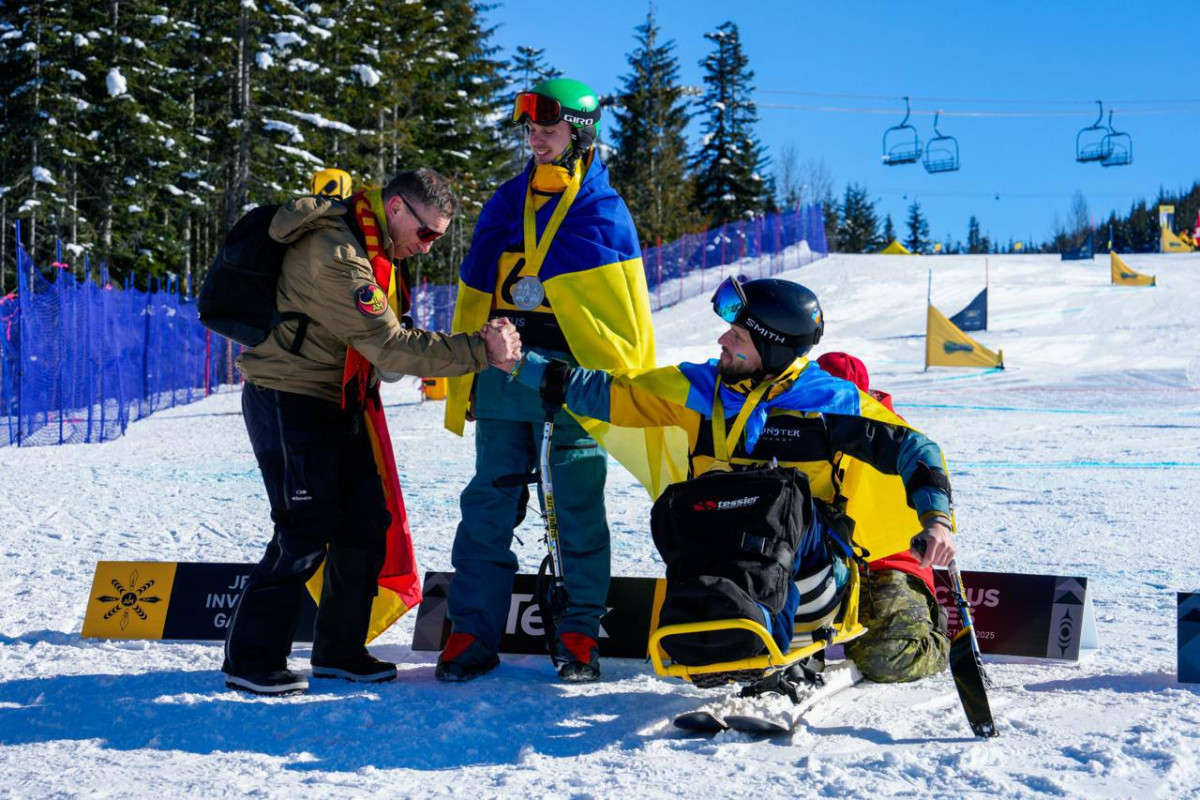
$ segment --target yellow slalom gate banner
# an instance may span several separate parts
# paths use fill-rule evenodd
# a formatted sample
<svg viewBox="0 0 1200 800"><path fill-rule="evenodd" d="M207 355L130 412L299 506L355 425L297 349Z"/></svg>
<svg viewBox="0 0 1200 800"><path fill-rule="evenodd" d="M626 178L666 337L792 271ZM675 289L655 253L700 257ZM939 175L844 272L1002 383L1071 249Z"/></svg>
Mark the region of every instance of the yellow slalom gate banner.
<svg viewBox="0 0 1200 800"><path fill-rule="evenodd" d="M911 251L904 247L899 241L894 239L888 246L881 250L878 254L887 255L912 255Z"/></svg>
<svg viewBox="0 0 1200 800"><path fill-rule="evenodd" d="M961 330L931 304L927 305L927 322L925 367L936 366L949 366L995 368L1003 368L1003 351L994 352L985 347Z"/></svg>
<svg viewBox="0 0 1200 800"><path fill-rule="evenodd" d="M1139 273L1128 266L1115 252L1110 252L1111 260L1111 282L1115 285L1144 286L1156 286L1156 276Z"/></svg>
<svg viewBox="0 0 1200 800"><path fill-rule="evenodd" d="M1160 251L1163 253L1186 253L1192 251L1192 247L1184 242L1167 227L1161 227Z"/></svg>

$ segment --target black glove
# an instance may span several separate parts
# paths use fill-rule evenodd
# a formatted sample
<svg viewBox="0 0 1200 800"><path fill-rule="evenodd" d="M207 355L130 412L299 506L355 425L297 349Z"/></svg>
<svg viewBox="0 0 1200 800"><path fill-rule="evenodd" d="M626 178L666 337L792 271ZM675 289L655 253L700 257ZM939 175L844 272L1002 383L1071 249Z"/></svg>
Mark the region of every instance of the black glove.
<svg viewBox="0 0 1200 800"><path fill-rule="evenodd" d="M540 393L544 404L548 407L557 409L565 404L567 386L573 371L573 367L561 360L551 359L546 367L540 387Z"/></svg>

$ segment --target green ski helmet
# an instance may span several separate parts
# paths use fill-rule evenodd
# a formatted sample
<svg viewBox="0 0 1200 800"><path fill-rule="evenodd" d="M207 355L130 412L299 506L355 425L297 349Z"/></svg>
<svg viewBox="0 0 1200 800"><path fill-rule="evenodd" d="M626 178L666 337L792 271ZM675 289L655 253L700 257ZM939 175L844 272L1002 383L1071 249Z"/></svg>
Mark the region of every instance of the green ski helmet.
<svg viewBox="0 0 1200 800"><path fill-rule="evenodd" d="M565 119L572 127L572 142L578 146L574 148L580 155L593 145L597 137L601 113L597 95L590 87L579 81L566 78L554 78L540 83L530 90L519 93L515 99L512 120L520 123L527 118L537 125L551 125Z"/></svg>

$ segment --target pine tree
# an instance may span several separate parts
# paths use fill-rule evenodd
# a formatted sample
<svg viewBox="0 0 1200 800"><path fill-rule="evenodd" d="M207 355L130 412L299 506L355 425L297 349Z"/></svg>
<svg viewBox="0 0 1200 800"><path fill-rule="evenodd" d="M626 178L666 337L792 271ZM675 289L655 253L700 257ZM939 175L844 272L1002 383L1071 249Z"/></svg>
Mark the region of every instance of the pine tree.
<svg viewBox="0 0 1200 800"><path fill-rule="evenodd" d="M88 37L71 35L74 27L64 9L49 3L36 3L19 7L5 3L0 21L0 185L4 188L0 195L0 292L7 292L16 285L15 251L10 242L13 219L23 220L22 240L37 264L49 264L55 252L54 239L69 229L72 174L80 159L83 143L73 123L79 102L82 75L71 67L62 50L74 50L81 39L83 47L91 45Z"/></svg>
<svg viewBox="0 0 1200 800"><path fill-rule="evenodd" d="M967 252L971 254L978 254L983 252L979 221L973 214L969 219L968 223L967 244Z"/></svg>
<svg viewBox="0 0 1200 800"><path fill-rule="evenodd" d="M502 181L513 174L503 135L509 126L512 97L505 88L504 64L496 58L497 48L489 43L494 29L484 27L481 15L474 0L426 0L423 7L430 12L435 25L423 41L424 52L417 60L425 66L412 101L414 106L407 119L414 147L392 171L419 166L433 167L448 177L462 204L462 214L453 222L445 244L435 248L417 264L427 278L441 282L452 281L469 245L470 235L482 206Z"/></svg>
<svg viewBox="0 0 1200 800"><path fill-rule="evenodd" d="M707 115L702 127L704 144L691 162L695 178L694 208L715 224L752 215L763 208L766 188L763 176L767 166L764 151L753 131L757 118L756 106L752 99L754 72L748 68L748 59L743 53L737 26L730 21L704 36L715 44L713 52L703 60L705 90L701 104Z"/></svg>
<svg viewBox="0 0 1200 800"><path fill-rule="evenodd" d="M23 220L23 239L40 266L53 260L55 238L64 239L67 259L78 265L90 253L94 267L106 261L114 279L135 273L140 287L152 276L173 273L199 281L229 226L251 205L284 201L308 191L313 171L329 165L348 170L358 187L381 182L401 169L429 165L447 174L463 201L463 214L435 253L446 277L464 252L477 211L505 174L507 153L495 116L510 100L504 91L505 76L482 17L488 7L468 0L428 0L422 4L359 0L337 7L293 0L250 2L239 0L107 0L90 4L46 1L0 5L0 228L10 231L13 218ZM0 236L0 290L9 291L15 284L12 236Z"/></svg>
<svg viewBox="0 0 1200 800"><path fill-rule="evenodd" d="M694 214L689 211L692 186L686 174L686 141L684 135L689 116L678 76L679 68L674 41L661 42L653 11L636 30L637 49L627 57L631 70L622 80L613 136L615 151L607 163L612 172L612 183L625 200L637 225L641 241L648 244L673 241L695 225Z"/></svg>
<svg viewBox="0 0 1200 800"><path fill-rule="evenodd" d="M848 184L844 195L840 225L838 230L839 238L839 249L844 252L860 253L871 252L879 248L878 222L874 205L870 199L866 187L855 184Z"/></svg>
<svg viewBox="0 0 1200 800"><path fill-rule="evenodd" d="M921 213L919 201L914 200L909 207L907 222L909 234L904 244L912 253L925 253L929 245L929 223Z"/></svg>
<svg viewBox="0 0 1200 800"><path fill-rule="evenodd" d="M516 52L506 70L507 83L506 94L514 98L518 92L528 90L542 82L562 75L561 71L546 63L544 59L544 48L534 48L521 45L516 48ZM514 124L509 137L512 153L511 166L513 170L521 169L529 156L528 144L524 126Z"/></svg>
<svg viewBox="0 0 1200 800"><path fill-rule="evenodd" d="M561 71L544 62L544 48L534 48L521 45L516 48L515 54L507 68L506 73L509 83L508 88L514 92L527 90L544 81L562 76Z"/></svg>
<svg viewBox="0 0 1200 800"><path fill-rule="evenodd" d="M888 213L886 217L882 235L883 243L885 246L889 244L897 238L896 230L890 213Z"/></svg>

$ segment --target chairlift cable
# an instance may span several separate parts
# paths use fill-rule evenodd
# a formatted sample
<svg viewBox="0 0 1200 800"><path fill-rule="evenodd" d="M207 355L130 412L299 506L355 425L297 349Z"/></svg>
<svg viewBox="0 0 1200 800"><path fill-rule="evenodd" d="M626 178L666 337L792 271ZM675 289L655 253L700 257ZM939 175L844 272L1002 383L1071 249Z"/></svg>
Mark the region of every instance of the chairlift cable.
<svg viewBox="0 0 1200 800"><path fill-rule="evenodd" d="M1056 118L1079 117L1081 111L951 111L941 110L941 116L963 118ZM895 116L896 108L874 108L762 103L758 103L757 108L762 109L795 110L828 113L866 114ZM1173 109L1151 110L1133 110L1114 106L1114 110L1125 116L1155 116L1200 113L1200 103ZM933 116L937 111L911 110L911 116Z"/></svg>
<svg viewBox="0 0 1200 800"><path fill-rule="evenodd" d="M931 103L982 103L1044 105L1062 105L1091 106L1094 101L1067 99L1045 100L1005 98L945 98L908 95L910 100ZM809 92L786 90L768 90L758 89L755 94L779 94L799 96L850 99L894 101L904 99L904 96L839 93ZM1114 100L1109 102L1129 105L1190 104L1200 104L1200 98L1174 98L1170 99L1126 99Z"/></svg>

